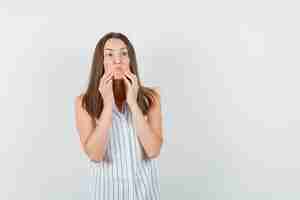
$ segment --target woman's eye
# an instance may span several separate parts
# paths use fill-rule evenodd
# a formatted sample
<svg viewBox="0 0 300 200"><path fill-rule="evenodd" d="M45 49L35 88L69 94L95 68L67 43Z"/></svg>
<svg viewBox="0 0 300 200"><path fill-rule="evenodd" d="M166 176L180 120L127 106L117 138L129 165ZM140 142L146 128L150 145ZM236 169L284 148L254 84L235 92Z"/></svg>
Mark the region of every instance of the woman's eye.
<svg viewBox="0 0 300 200"><path fill-rule="evenodd" d="M123 52L122 55L127 56L129 54L127 52Z"/></svg>
<svg viewBox="0 0 300 200"><path fill-rule="evenodd" d="M112 56L112 53L108 53L106 54L104 55L106 56Z"/></svg>

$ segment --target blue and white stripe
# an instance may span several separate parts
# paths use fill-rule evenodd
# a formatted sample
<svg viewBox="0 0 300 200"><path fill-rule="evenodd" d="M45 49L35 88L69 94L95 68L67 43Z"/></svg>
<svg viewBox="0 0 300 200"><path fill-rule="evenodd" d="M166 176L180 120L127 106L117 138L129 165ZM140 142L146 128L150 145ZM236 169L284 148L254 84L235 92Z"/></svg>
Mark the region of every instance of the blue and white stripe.
<svg viewBox="0 0 300 200"><path fill-rule="evenodd" d="M132 115L126 102L124 105L122 114L116 107L115 103L113 103L113 118L112 125L109 131L109 136L106 154L104 160L100 162L97 162L89 160L89 168L90 172L89 181L89 188L90 200L160 200L159 169L158 162L158 158L148 159L142 159L143 155L142 147L138 139L132 123Z"/></svg>

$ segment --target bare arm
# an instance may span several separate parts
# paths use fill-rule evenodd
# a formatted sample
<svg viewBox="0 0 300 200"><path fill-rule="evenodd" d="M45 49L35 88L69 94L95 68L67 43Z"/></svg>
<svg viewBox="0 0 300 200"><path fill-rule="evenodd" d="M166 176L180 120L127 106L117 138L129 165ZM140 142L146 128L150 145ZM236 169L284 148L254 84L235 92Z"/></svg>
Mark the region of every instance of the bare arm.
<svg viewBox="0 0 300 200"><path fill-rule="evenodd" d="M155 89L157 93L158 94L155 102L152 108L150 108L148 115L144 117L141 110L140 109L137 104L132 104L131 108L133 115L133 122L135 127L138 134L138 137L146 153L147 158L149 159L157 157L160 155L160 152L163 142L162 117L160 99L159 88L157 87L153 89Z"/></svg>
<svg viewBox="0 0 300 200"><path fill-rule="evenodd" d="M83 149L90 159L94 161L102 161L104 157L108 141L108 137L109 129L112 123L112 110L110 105L105 105L100 117L97 121L95 125L91 117L81 105L82 96L77 96L75 100L76 124L77 131L79 132L80 140Z"/></svg>

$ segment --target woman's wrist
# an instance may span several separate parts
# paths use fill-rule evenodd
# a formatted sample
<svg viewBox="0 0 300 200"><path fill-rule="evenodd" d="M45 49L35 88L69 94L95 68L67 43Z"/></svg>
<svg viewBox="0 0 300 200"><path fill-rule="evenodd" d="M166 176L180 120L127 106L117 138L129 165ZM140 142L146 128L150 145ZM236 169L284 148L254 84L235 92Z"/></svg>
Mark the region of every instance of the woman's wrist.
<svg viewBox="0 0 300 200"><path fill-rule="evenodd" d="M100 119L96 119L96 125L99 125L99 123L106 119L111 120L112 120L112 105L106 104L104 104L101 114L99 118Z"/></svg>

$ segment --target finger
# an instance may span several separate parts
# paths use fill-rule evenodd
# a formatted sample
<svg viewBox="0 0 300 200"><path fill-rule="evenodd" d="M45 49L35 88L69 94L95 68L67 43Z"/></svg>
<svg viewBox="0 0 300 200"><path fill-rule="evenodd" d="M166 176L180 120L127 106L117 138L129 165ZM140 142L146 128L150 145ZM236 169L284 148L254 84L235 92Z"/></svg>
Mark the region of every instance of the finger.
<svg viewBox="0 0 300 200"><path fill-rule="evenodd" d="M113 74L113 72L107 72L103 75L103 79L105 79L105 80Z"/></svg>
<svg viewBox="0 0 300 200"><path fill-rule="evenodd" d="M128 79L127 79L125 75L124 74L122 78L124 79L124 80L127 87L127 88L131 86L131 84Z"/></svg>
<svg viewBox="0 0 300 200"><path fill-rule="evenodd" d="M111 78L112 74L112 72L106 74L104 74L101 79L100 81L100 85L106 84L109 79Z"/></svg>
<svg viewBox="0 0 300 200"><path fill-rule="evenodd" d="M130 75L131 77L135 78L135 74L130 71L126 71L126 74Z"/></svg>
<svg viewBox="0 0 300 200"><path fill-rule="evenodd" d="M129 76L133 84L134 83L138 80L137 79L136 75L129 71L128 70L125 74Z"/></svg>
<svg viewBox="0 0 300 200"><path fill-rule="evenodd" d="M101 79L107 79L105 78L109 77L109 75L113 72L104 72L103 77L102 75Z"/></svg>
<svg viewBox="0 0 300 200"><path fill-rule="evenodd" d="M132 76L127 73L124 74L124 75L127 80L129 79L130 82L133 83L133 79Z"/></svg>
<svg viewBox="0 0 300 200"><path fill-rule="evenodd" d="M105 94L110 91L112 91L112 84L109 82L112 82L112 80L109 80L107 84L103 85L100 90L101 94Z"/></svg>
<svg viewBox="0 0 300 200"><path fill-rule="evenodd" d="M105 83L106 83L110 80L112 79L113 73L110 73L105 79Z"/></svg>

